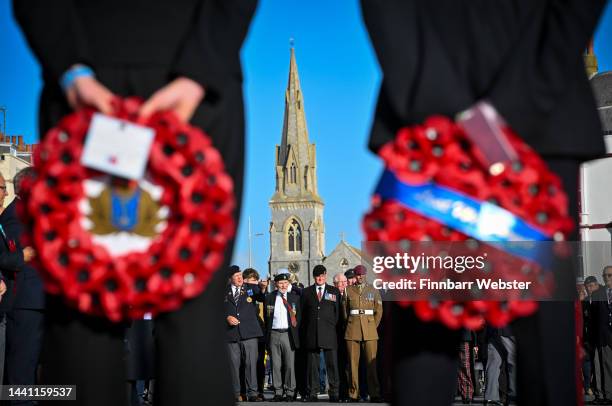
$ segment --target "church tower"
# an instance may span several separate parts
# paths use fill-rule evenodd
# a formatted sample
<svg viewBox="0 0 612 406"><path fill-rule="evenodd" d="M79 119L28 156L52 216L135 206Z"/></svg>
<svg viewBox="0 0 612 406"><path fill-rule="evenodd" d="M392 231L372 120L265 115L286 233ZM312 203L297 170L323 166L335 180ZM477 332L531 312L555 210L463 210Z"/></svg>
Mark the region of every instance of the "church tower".
<svg viewBox="0 0 612 406"><path fill-rule="evenodd" d="M324 204L317 191L316 152L315 145L310 143L305 115L303 97L301 89L294 49L291 46L288 84L285 94L285 107L281 143L275 147L275 190L269 202L272 218L270 225L270 252L269 269L272 274L276 274L279 268L288 268L304 286L312 283L312 268L323 261L325 242L325 233L323 219Z"/></svg>

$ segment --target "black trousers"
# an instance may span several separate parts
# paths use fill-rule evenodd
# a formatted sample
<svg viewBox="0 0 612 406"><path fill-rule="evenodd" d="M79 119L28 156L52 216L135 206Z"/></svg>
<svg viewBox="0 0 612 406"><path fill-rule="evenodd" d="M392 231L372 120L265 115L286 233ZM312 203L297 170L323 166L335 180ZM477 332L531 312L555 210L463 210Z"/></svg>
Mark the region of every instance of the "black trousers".
<svg viewBox="0 0 612 406"><path fill-rule="evenodd" d="M348 359L346 347L346 342L343 338L345 333L340 334L339 332L337 336L342 338L342 340L338 340L338 350L337 350L339 385L339 397L342 399L348 399L348 370L349 366L348 363Z"/></svg>
<svg viewBox="0 0 612 406"><path fill-rule="evenodd" d="M308 396L316 397L320 390L320 351L323 351L325 362L329 387L329 397L339 397L339 386L337 350L333 349L321 349L311 350L309 349L307 353L307 391Z"/></svg>
<svg viewBox="0 0 612 406"><path fill-rule="evenodd" d="M576 384L576 337L573 301L559 302L540 302L537 312L530 316L516 320L511 326L517 340L517 386L518 404L540 406L575 405L577 397ZM393 365L393 405L451 405L456 391L458 368L458 346L461 340L461 334L436 323L424 323L418 319L410 308L405 309L393 304L392 331ZM578 209L577 198L579 169L580 161L572 159L547 159L550 169L561 177L569 199L570 212L576 220ZM575 295L575 276L569 272L559 282L561 289L573 289ZM576 233L571 240L578 239Z"/></svg>
<svg viewBox="0 0 612 406"><path fill-rule="evenodd" d="M155 405L160 406L190 406L203 402L216 405L230 405L234 404L225 334L222 300L227 277L221 272L217 272L203 293L185 304L177 311L159 315L155 320ZM43 365L43 382L47 384L77 384L77 400L73 406L117 406L126 405L127 399L125 392L126 369L123 338L126 326L114 324L99 318L84 316L66 307L59 298L48 297L49 305L42 359ZM206 131L224 158L226 169L233 179L237 205L235 215L238 221L242 192L244 149L244 123L241 84L237 81L223 90L223 96L214 104L205 100L197 109L191 123ZM134 68L118 67L96 68L97 78L112 91L121 96L139 96L145 99L169 81L168 67L140 67ZM44 87L40 105L40 130L42 135L70 110L57 86L53 84ZM227 248L224 270L231 258L233 242Z"/></svg>
<svg viewBox="0 0 612 406"><path fill-rule="evenodd" d="M296 393L300 393L302 397L308 396L307 385L308 378L307 377L307 359L308 355L307 350L300 348L295 350L295 355L294 366L296 382Z"/></svg>
<svg viewBox="0 0 612 406"><path fill-rule="evenodd" d="M32 385L36 384L36 374L43 337L43 331L44 311L40 309L14 309L6 313L7 320L6 323L6 353L5 357L6 367L5 374L7 385ZM10 404L17 405L34 405L34 401L24 401L16 402L14 401Z"/></svg>

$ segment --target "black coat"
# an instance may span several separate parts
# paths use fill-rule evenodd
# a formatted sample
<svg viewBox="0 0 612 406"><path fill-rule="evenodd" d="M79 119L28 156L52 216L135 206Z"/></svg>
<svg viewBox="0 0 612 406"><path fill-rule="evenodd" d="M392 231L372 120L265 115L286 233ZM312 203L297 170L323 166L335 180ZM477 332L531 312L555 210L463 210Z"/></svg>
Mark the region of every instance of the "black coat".
<svg viewBox="0 0 612 406"><path fill-rule="evenodd" d="M338 323L340 319L340 303L341 299L339 290L333 286L326 284L323 299L319 302L317 296L316 285L311 285L303 290L301 301L303 314L301 327L303 342L303 347L307 349L315 349L319 348L328 349L337 349L337 335L336 331Z"/></svg>
<svg viewBox="0 0 612 406"><path fill-rule="evenodd" d="M42 71L46 84L56 86L62 74L75 63L84 63L96 70L104 67L155 66L166 68L168 79L180 76L186 76L200 83L207 90L207 98L220 96L229 81L242 80L239 50L256 6L256 0L182 0L170 6L165 1L135 0L128 1L114 0L57 0L51 5L44 0L13 1L14 14L22 28L30 46L42 65Z"/></svg>
<svg viewBox="0 0 612 406"><path fill-rule="evenodd" d="M612 345L612 305L608 304L607 299L606 286L604 285L594 292L591 307L591 332L592 342L597 346Z"/></svg>
<svg viewBox="0 0 612 406"><path fill-rule="evenodd" d="M294 350L300 347L299 329L301 324L302 312L300 302L300 297L298 294L294 293L292 288L292 291L287 293L287 301L291 307L295 310L297 323L296 327L292 327L289 313L288 315L287 313L288 321L290 342ZM264 302L264 320L266 331L266 341L269 346L274 314L274 312L278 290L276 290L266 295Z"/></svg>
<svg viewBox="0 0 612 406"><path fill-rule="evenodd" d="M231 315L239 319L240 323L235 326L227 325L227 342L234 342L254 338L261 337L263 334L258 318L258 309L255 301L264 301L264 293L262 293L258 285L245 283L241 286L241 292L237 301L234 301L231 284L228 287L224 298L225 314L226 318Z"/></svg>
<svg viewBox="0 0 612 406"><path fill-rule="evenodd" d="M595 326L595 319L597 316L597 308L598 302L593 300L592 297L590 301L588 296L586 300L581 301L581 306L583 318L583 344L585 348L590 349L594 348L597 344L598 340L596 334L598 330ZM604 287L600 287L601 290ZM598 291L595 291L594 294Z"/></svg>
<svg viewBox="0 0 612 406"><path fill-rule="evenodd" d="M605 152L600 124L582 56L606 2L602 0L467 1L445 0L422 1L410 0L361 0L364 18L383 73L383 77L369 147L375 152L385 143L393 139L399 127L422 122L428 115L441 114L451 117L483 98L489 99L507 121L527 143L544 156L569 157L589 159Z"/></svg>
<svg viewBox="0 0 612 406"><path fill-rule="evenodd" d="M6 294L3 298L1 307L3 310L16 309L20 309L41 310L45 308L45 297L42 279L39 275L37 270L27 263L23 262L23 248L20 243L20 239L23 232L23 226L17 216L16 209L16 201L14 200L0 215L0 222L9 240L13 240L16 245L16 251L13 253L9 253L7 245L5 241L0 241L0 253L7 253L1 255L0 266L6 280L8 289Z"/></svg>

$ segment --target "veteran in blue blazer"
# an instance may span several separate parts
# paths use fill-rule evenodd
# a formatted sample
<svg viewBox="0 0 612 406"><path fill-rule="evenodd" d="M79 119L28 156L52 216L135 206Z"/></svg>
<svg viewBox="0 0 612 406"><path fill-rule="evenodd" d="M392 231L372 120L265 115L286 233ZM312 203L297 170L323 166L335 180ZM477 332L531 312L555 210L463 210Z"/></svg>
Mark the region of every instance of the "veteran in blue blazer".
<svg viewBox="0 0 612 406"><path fill-rule="evenodd" d="M257 315L258 309L255 302L264 300L264 294L256 284L244 283L242 273L239 267L235 265L229 268L230 280L224 299L225 313L227 324L227 338L232 367L232 378L235 398L239 401L241 396L240 365L244 364L244 383L249 401L257 401L257 376L256 371L258 352L258 338L264 336Z"/></svg>

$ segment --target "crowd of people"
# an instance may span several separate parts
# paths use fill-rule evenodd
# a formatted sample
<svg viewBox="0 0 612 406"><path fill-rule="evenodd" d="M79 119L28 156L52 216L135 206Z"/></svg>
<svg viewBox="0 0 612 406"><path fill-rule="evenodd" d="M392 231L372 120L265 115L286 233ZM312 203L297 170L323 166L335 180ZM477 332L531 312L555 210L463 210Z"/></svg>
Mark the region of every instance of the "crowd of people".
<svg viewBox="0 0 612 406"><path fill-rule="evenodd" d="M382 402L391 396L391 367L387 351L392 323L384 322L383 315L387 302L383 302L380 292L366 281L367 269L361 265L333 275L332 284L328 283L327 269L322 265L314 266L312 274L314 283L308 287L296 282L295 275L285 269L280 269L273 278L274 286L270 286L271 278L263 279L255 269L249 268L242 270L234 265L229 270L227 290L224 299L228 348L231 360L234 394L237 401L316 402L319 394L327 393L331 402ZM501 404L514 400L516 395L515 382L515 340L509 328L497 329L488 326L478 332L464 331L462 343L457 349L459 356L457 394L466 405L473 401L476 394L482 394L486 404ZM273 393L273 398L264 398L265 383ZM486 367L477 373L476 360Z"/></svg>
<svg viewBox="0 0 612 406"><path fill-rule="evenodd" d="M612 266L605 266L602 272L603 285L599 282L596 276L589 276L577 284L578 292L580 298L583 322L582 337L583 360L582 364L583 380L585 395L594 397L593 404L612 404Z"/></svg>
<svg viewBox="0 0 612 406"><path fill-rule="evenodd" d="M265 361L269 360L274 397L272 401L293 401L299 398L303 401L316 401L319 393L325 390L327 379L330 402L357 401L361 398L360 385L360 358L364 363L366 391L371 402L382 402L377 364L378 330L383 314L383 303L378 291L365 282L366 269L362 266L333 276L333 286L327 283L327 270L322 264L313 268L314 285L306 287L292 282L293 274L282 268L274 277L274 291L268 285L269 280L261 280L257 271L251 268L242 271L236 266L230 267L230 281L224 301L226 312L228 346L231 360L234 391L237 400L264 401Z"/></svg>

